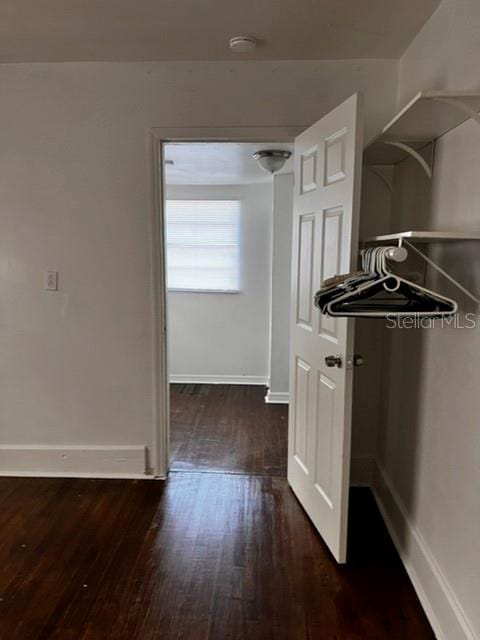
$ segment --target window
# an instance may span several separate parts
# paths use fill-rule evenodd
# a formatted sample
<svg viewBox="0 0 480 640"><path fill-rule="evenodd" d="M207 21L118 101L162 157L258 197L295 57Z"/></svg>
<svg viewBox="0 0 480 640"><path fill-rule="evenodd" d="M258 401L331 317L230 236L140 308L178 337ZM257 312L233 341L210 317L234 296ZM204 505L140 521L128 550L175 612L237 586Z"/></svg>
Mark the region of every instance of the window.
<svg viewBox="0 0 480 640"><path fill-rule="evenodd" d="M169 290L198 291L219 291L234 292L239 290L239 232L240 202L236 200L167 200L166 205L167 233L167 276Z"/></svg>

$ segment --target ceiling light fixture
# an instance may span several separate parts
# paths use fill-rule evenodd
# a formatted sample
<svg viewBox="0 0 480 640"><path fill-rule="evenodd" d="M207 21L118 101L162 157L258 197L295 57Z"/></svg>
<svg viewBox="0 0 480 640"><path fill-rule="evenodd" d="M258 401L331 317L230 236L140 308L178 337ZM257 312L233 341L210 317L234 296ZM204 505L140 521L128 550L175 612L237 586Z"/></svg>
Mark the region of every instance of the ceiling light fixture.
<svg viewBox="0 0 480 640"><path fill-rule="evenodd" d="M254 153L253 157L264 170L272 174L277 172L282 169L286 162L292 155L290 151L284 150L261 150Z"/></svg>
<svg viewBox="0 0 480 640"><path fill-rule="evenodd" d="M248 53L254 51L257 45L257 42L255 38L248 36L239 36L230 38L229 45L231 50L236 53Z"/></svg>

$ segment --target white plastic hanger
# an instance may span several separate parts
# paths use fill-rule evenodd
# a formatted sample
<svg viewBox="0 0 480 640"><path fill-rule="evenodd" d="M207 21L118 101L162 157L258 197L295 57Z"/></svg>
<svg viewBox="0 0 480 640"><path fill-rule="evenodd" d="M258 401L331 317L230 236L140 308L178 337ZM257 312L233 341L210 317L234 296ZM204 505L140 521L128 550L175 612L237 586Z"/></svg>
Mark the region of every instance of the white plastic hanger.
<svg viewBox="0 0 480 640"><path fill-rule="evenodd" d="M362 265L366 276L353 277L350 281L346 281L344 285L347 291L330 301L326 307L327 315L338 317L370 317L374 318L385 317L439 317L450 316L458 311L457 302L419 285L413 283L393 273L386 264L388 259L402 262L408 255L406 250L402 247L376 247L362 251ZM373 288L377 289L379 284L383 284L383 287L387 293L396 293L404 284L411 290L429 298L433 301L443 305L447 305L447 309L428 311L414 311L407 309L403 311L388 309L388 304L384 308L370 311L358 310L337 309L339 304L355 299L359 293L364 293Z"/></svg>

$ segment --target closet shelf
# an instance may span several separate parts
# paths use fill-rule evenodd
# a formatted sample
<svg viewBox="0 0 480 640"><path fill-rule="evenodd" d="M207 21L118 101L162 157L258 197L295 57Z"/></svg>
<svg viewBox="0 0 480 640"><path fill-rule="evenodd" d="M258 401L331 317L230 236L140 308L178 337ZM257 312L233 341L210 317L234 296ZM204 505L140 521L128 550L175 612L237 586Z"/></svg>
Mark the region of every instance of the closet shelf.
<svg viewBox="0 0 480 640"><path fill-rule="evenodd" d="M480 240L480 234L474 235L465 233L453 232L416 231L411 230L397 233L375 236L367 238L363 240L364 243L385 242L407 240L411 242L423 243L438 242Z"/></svg>
<svg viewBox="0 0 480 640"><path fill-rule="evenodd" d="M383 129L380 134L367 145L364 152L364 160L367 165L389 165L396 164L410 155L418 158L419 152L433 141L461 124L471 117L480 124L480 93L462 92L428 91L418 93Z"/></svg>

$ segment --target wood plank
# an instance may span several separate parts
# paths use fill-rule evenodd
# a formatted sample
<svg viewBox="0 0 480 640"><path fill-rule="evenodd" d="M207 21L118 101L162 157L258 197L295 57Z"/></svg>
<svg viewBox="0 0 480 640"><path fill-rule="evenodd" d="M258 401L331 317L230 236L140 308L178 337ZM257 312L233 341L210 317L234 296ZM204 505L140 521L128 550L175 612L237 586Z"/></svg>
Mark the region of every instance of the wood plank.
<svg viewBox="0 0 480 640"><path fill-rule="evenodd" d="M178 472L165 482L114 480L0 478L1 509L0 514L0 637L12 640L204 640L303 640L320 638L340 640L432 640L434 636L384 528L369 491L354 489L351 500L351 530L348 566L338 567L289 489L285 478L228 474Z"/></svg>
<svg viewBox="0 0 480 640"><path fill-rule="evenodd" d="M171 470L211 470L282 476L286 476L288 405L265 404L266 388L261 386L225 385L172 384L170 397L171 417Z"/></svg>

